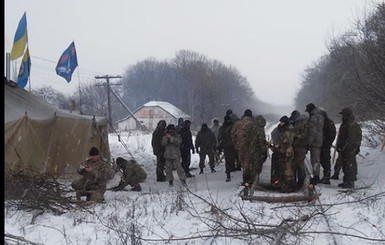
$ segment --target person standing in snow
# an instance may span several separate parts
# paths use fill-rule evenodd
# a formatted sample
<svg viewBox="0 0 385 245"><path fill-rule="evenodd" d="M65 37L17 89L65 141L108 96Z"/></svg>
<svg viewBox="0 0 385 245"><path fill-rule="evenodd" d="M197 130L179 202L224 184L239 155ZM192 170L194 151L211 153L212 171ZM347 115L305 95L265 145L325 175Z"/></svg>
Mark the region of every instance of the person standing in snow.
<svg viewBox="0 0 385 245"><path fill-rule="evenodd" d="M156 156L157 162L156 170L157 180L158 182L162 182L166 181L166 177L164 173L165 167L165 162L164 153L165 149L161 142L164 135L165 135L166 121L164 120L160 120L155 130L152 135L152 140L151 142L153 150L153 154Z"/></svg>
<svg viewBox="0 0 385 245"><path fill-rule="evenodd" d="M309 103L306 107L306 112L310 113L307 126L308 132L308 142L307 144L310 150L310 160L312 167L312 171L310 174L314 176L310 179L310 183L315 185L320 183L320 161L321 149L323 141L323 135L324 117L320 109L315 107L314 103Z"/></svg>
<svg viewBox="0 0 385 245"><path fill-rule="evenodd" d="M216 144L214 148L214 158L216 163L218 163L220 159L220 154L218 150L218 138L219 130L220 126L218 118L213 120L213 124L210 128L210 130L214 133L216 140Z"/></svg>
<svg viewBox="0 0 385 245"><path fill-rule="evenodd" d="M230 109L229 109L226 111L226 115L230 117L233 124L233 125L239 120L240 120L236 114ZM238 153L236 148L234 148L235 152L235 169L232 171L241 171L241 164L238 157Z"/></svg>
<svg viewBox="0 0 385 245"><path fill-rule="evenodd" d="M280 187L281 192L291 192L295 191L295 183L293 174L292 169L292 163L294 155L294 151L292 146L294 139L294 130L290 123L290 119L286 116L282 116L278 125L272 132L271 135L273 142L272 148L273 152L272 161L272 175L271 183L275 186Z"/></svg>
<svg viewBox="0 0 385 245"><path fill-rule="evenodd" d="M360 126L355 120L352 110L349 108L343 108L340 113L342 117L342 123L339 130L339 134L337 140L337 150L341 159L342 167L344 175L343 182L337 186L344 188L354 188L354 183L357 178L357 164L356 155L360 152L360 148L362 139L362 131Z"/></svg>
<svg viewBox="0 0 385 245"><path fill-rule="evenodd" d="M144 182L146 180L147 176L146 172L145 171L136 161L132 159L128 161L129 160L123 159L125 158L118 157L116 161L117 166L124 171L123 172L122 178L118 185L118 186L112 188L113 191L118 191L122 190L128 185L132 186L131 190L134 191L138 191L138 192L142 190L140 183Z"/></svg>
<svg viewBox="0 0 385 245"><path fill-rule="evenodd" d="M181 152L182 166L185 172L186 178L190 178L195 176L190 173L191 155L191 150L194 155L195 152L192 138L192 134L190 130L191 125L191 121L189 120L185 120L183 126L183 127L180 132L181 138L182 136Z"/></svg>
<svg viewBox="0 0 385 245"><path fill-rule="evenodd" d="M323 169L323 178L319 180L321 183L326 184L330 184L331 170L331 148L336 136L336 128L334 122L328 117L327 113L323 110L321 110L322 113L324 118L323 135L323 141L321 149L320 159L320 163Z"/></svg>
<svg viewBox="0 0 385 245"><path fill-rule="evenodd" d="M87 201L103 201L107 183L110 177L111 167L99 154L99 150L95 147L92 147L89 152L89 158L85 162L81 163L77 171L83 177L80 179L72 181L72 188L79 193L83 191L94 191L94 194L87 193Z"/></svg>
<svg viewBox="0 0 385 245"><path fill-rule="evenodd" d="M211 172L216 172L215 168L214 153L214 148L216 144L216 141L214 133L209 129L207 124L203 123L201 127L201 129L198 133L196 137L195 143L196 151L199 155L200 159L199 165L200 169L200 174L203 174L203 170L205 167L205 161L206 155L207 155L209 159L209 163L211 170Z"/></svg>
<svg viewBox="0 0 385 245"><path fill-rule="evenodd" d="M179 133L180 133L183 128L184 123L184 119L182 118L178 118L177 126L175 128L176 132Z"/></svg>
<svg viewBox="0 0 385 245"><path fill-rule="evenodd" d="M182 139L181 135L176 132L175 124L169 124L166 128L166 132L161 141L162 145L165 149L164 155L165 159L166 167L166 178L169 182L169 186L173 186L173 179L174 181L173 172L173 168L175 165L177 172L178 176L182 183L182 184L186 184L186 176L180 161L181 155L180 148L181 142L182 144Z"/></svg>
<svg viewBox="0 0 385 245"><path fill-rule="evenodd" d="M218 139L218 143L219 151L223 150L224 154L225 162L225 170L227 178L226 177L226 182L232 181L231 180L231 172L235 171L235 158L236 152L233 144L231 138L231 132L233 125L233 123L230 116L226 115L224 118L224 121L222 125L219 130Z"/></svg>
<svg viewBox="0 0 385 245"><path fill-rule="evenodd" d="M256 189L259 185L259 177L262 170L263 165L267 158L268 146L266 139L265 130L266 120L261 114L255 117L253 126L248 134L248 140L247 144L250 152L251 152L251 165L250 167L251 181L253 184L253 188Z"/></svg>
<svg viewBox="0 0 385 245"><path fill-rule="evenodd" d="M294 155L292 168L295 182L298 187L302 189L305 179L306 175L305 166L305 160L308 149L307 148L307 135L308 133L307 128L308 116L301 114L298 110L294 110L291 114L290 118L289 118L294 128L294 138L293 145Z"/></svg>
<svg viewBox="0 0 385 245"><path fill-rule="evenodd" d="M250 109L246 109L241 119L236 122L232 129L231 138L236 149L238 153L238 157L239 161L242 166L243 185L247 186L248 185L252 185L251 175L248 170L251 163L251 153L248 148L246 142L248 133L253 126L253 121L252 112Z"/></svg>

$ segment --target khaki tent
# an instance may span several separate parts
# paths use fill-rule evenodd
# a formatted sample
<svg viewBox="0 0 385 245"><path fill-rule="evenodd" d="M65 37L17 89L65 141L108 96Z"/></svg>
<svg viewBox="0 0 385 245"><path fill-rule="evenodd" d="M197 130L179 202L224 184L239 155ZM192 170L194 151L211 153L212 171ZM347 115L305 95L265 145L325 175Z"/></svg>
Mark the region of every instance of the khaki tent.
<svg viewBox="0 0 385 245"><path fill-rule="evenodd" d="M33 173L48 173L56 175L71 174L75 173L78 166L88 155L90 148L94 146L98 148L102 156L109 160L110 158L110 153L108 141L108 120L104 117L97 117L87 116L59 109L51 105L34 95L19 87L14 82L5 82L5 124L4 128L5 162L4 168L5 172L24 171L33 171Z"/></svg>

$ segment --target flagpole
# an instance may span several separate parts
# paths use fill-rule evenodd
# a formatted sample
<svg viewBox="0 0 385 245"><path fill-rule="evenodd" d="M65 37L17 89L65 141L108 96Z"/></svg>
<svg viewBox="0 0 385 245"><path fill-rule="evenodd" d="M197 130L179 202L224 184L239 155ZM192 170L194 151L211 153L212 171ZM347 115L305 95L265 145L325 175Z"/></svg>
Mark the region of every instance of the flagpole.
<svg viewBox="0 0 385 245"><path fill-rule="evenodd" d="M78 65L78 81L79 97L79 111L82 115L81 109L82 101L81 89L80 82L80 70Z"/></svg>
<svg viewBox="0 0 385 245"><path fill-rule="evenodd" d="M7 81L10 81L10 54L8 51L6 54L6 75Z"/></svg>
<svg viewBox="0 0 385 245"><path fill-rule="evenodd" d="M28 80L29 86L29 91L31 94L31 79L29 74L28 78L29 82Z"/></svg>
<svg viewBox="0 0 385 245"><path fill-rule="evenodd" d="M29 91L31 94L31 77L30 79L31 75L30 72L31 74L31 67L29 67L28 84L29 82ZM29 46L27 42L27 50L29 53ZM31 57L29 54L29 58L31 61Z"/></svg>

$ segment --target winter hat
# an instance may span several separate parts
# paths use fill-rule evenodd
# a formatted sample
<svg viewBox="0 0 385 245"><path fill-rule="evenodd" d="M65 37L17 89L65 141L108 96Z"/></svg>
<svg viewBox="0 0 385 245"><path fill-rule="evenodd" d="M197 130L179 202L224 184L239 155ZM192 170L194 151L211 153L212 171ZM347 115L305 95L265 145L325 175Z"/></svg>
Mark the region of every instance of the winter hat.
<svg viewBox="0 0 385 245"><path fill-rule="evenodd" d="M309 103L306 107L306 110L305 111L310 113L312 110L316 108L314 104L313 103Z"/></svg>
<svg viewBox="0 0 385 245"><path fill-rule="evenodd" d="M234 113L233 112L231 109L229 109L226 111L226 115L230 115Z"/></svg>
<svg viewBox="0 0 385 245"><path fill-rule="evenodd" d="M165 120L161 120L158 122L158 126L160 127L164 127L162 128L166 127L166 121Z"/></svg>
<svg viewBox="0 0 385 245"><path fill-rule="evenodd" d="M230 122L231 121L231 117L228 115L227 114L224 118L224 122Z"/></svg>
<svg viewBox="0 0 385 245"><path fill-rule="evenodd" d="M345 116L351 116L353 113L351 109L349 108L343 108L341 112L338 113L341 114Z"/></svg>
<svg viewBox="0 0 385 245"><path fill-rule="evenodd" d="M288 118L292 121L294 121L300 116L300 112L296 110L294 110L291 114L290 118Z"/></svg>
<svg viewBox="0 0 385 245"><path fill-rule="evenodd" d="M252 111L250 109L246 109L244 113L244 116L247 116L252 117Z"/></svg>
<svg viewBox="0 0 385 245"><path fill-rule="evenodd" d="M262 115L258 115L257 117L256 115L255 121L259 127L264 127L266 125L266 121L264 117Z"/></svg>
<svg viewBox="0 0 385 245"><path fill-rule="evenodd" d="M122 166L125 161L123 158L119 157L116 159L116 163L118 166Z"/></svg>
<svg viewBox="0 0 385 245"><path fill-rule="evenodd" d="M90 157L91 156L95 156L99 155L99 151L96 147L92 147L89 152Z"/></svg>
<svg viewBox="0 0 385 245"><path fill-rule="evenodd" d="M166 128L166 130L175 130L175 125L173 124L169 124Z"/></svg>
<svg viewBox="0 0 385 245"><path fill-rule="evenodd" d="M284 117L281 117L279 121L284 123L284 125L289 125L290 123L290 119L286 116L282 116Z"/></svg>
<svg viewBox="0 0 385 245"><path fill-rule="evenodd" d="M184 122L185 126L186 124L190 124L191 126L191 121L189 120L185 120Z"/></svg>
<svg viewBox="0 0 385 245"><path fill-rule="evenodd" d="M208 125L205 123L203 123L201 127L201 130L205 130L208 129Z"/></svg>
<svg viewBox="0 0 385 245"><path fill-rule="evenodd" d="M184 119L183 118L179 118L178 121L178 126L179 126L183 125L184 121Z"/></svg>

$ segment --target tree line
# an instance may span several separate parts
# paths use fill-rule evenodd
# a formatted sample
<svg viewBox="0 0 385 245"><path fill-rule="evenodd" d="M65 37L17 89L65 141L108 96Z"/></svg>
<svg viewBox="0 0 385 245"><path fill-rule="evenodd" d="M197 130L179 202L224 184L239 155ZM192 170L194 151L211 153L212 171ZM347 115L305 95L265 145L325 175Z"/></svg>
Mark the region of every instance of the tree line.
<svg viewBox="0 0 385 245"><path fill-rule="evenodd" d="M217 60L212 60L196 52L185 50L177 51L174 59L161 61L151 58L138 62L127 69L119 82L111 81L111 89L120 96L124 103L133 111L149 101L166 101L180 108L191 117L194 126L199 126L204 122L209 123L215 117L222 121L227 109L231 109L238 114L243 114L245 109L252 109L254 113L261 112L260 108L266 108L267 104L257 99L246 78L233 66L228 66ZM77 105L81 104L81 112L85 114L104 116L108 113L106 86L99 86L103 83L99 81L81 85L81 101L79 91L75 92L73 97ZM33 92L64 109L72 109L61 102L64 95L49 87L42 88ZM128 113L115 97L111 95L112 118L113 122L126 117Z"/></svg>
<svg viewBox="0 0 385 245"><path fill-rule="evenodd" d="M307 103L311 102L325 109L333 119L339 120L338 112L344 107L351 107L359 121L365 121L369 120L376 122L376 126L378 131L383 133L385 129L384 125L385 117L385 3L378 3L372 13L364 13L363 17L355 21L352 29L332 39L328 47L328 53L322 57L314 64L308 67L305 71L303 77L302 85L296 96L295 103L297 108L304 108Z"/></svg>
<svg viewBox="0 0 385 245"><path fill-rule="evenodd" d="M166 101L178 107L191 116L193 123L197 127L203 122L209 122L215 117L222 121L225 111L230 108L240 117L245 109L252 109L254 114L263 114L267 120L277 120L281 115L275 115L273 106L261 101L256 97L247 80L235 67L226 65L219 61L189 50L181 50L176 53L175 57L169 60L157 60L151 57L138 62L127 69L119 82L120 86L111 86L115 93L119 95L127 106L133 111L145 103L153 100ZM311 102L327 111L330 117L337 121L340 119L338 112L344 107L351 107L360 121L369 120L376 122L375 128L380 132L385 130L384 122L385 116L385 3L375 4L375 10L370 13L366 13L354 23L354 28L332 39L328 47L328 54L324 55L315 63L309 66L304 72L301 87L295 97L295 108L305 108L306 104ZM97 86L100 80L81 85L81 97L78 90L71 98L80 108L83 114L106 116L108 112L106 86ZM68 98L59 92L47 87L33 91L64 109L74 109L68 102ZM128 116L127 110L111 95L112 115L113 122Z"/></svg>

